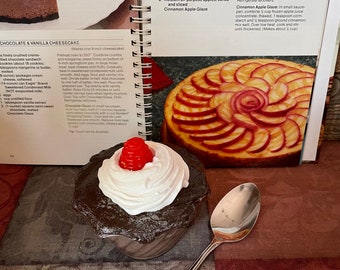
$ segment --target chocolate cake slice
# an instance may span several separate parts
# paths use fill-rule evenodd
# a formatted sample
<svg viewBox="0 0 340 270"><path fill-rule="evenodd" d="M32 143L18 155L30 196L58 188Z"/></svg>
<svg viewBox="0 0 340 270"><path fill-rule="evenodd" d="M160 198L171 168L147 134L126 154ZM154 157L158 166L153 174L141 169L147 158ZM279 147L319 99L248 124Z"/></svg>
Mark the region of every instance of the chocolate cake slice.
<svg viewBox="0 0 340 270"><path fill-rule="evenodd" d="M208 193L209 189L205 179L205 174L204 167L198 159L184 149L173 146L170 147L180 154L189 167L190 173L189 186L181 190L175 200L169 205L160 210L153 212L146 212L136 215L130 215L104 195L98 186L99 182L97 175L98 170L101 166L103 160L111 157L113 153L123 146L123 144L119 144L111 148L103 151L91 158L88 164L83 167L77 176L75 181L74 208L85 216L99 237L111 239L125 254L131 257L142 259L146 259L156 257L166 252L176 243L186 230L192 223L197 213L199 206Z"/></svg>
<svg viewBox="0 0 340 270"><path fill-rule="evenodd" d="M0 0L0 22L17 23L29 24L57 19L59 18L58 8L56 0Z"/></svg>

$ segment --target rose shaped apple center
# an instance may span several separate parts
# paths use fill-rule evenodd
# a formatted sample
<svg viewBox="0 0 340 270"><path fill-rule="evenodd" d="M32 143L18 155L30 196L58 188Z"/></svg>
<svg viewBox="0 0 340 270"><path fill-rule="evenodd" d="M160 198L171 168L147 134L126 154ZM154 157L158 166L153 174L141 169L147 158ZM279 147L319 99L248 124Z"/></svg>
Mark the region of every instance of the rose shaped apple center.
<svg viewBox="0 0 340 270"><path fill-rule="evenodd" d="M262 91L257 89L248 89L234 94L231 99L231 106L234 112L243 113L247 113L260 110L265 107L268 103L268 98L266 94Z"/></svg>

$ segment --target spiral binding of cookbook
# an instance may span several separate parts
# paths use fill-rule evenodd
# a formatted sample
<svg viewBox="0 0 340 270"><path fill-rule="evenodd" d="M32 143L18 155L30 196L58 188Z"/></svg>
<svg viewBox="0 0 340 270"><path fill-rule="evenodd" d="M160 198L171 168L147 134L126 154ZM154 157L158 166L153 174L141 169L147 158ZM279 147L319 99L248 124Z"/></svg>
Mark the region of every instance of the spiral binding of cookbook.
<svg viewBox="0 0 340 270"><path fill-rule="evenodd" d="M139 132L139 136L143 136L147 139L151 139L152 133L152 84L149 82L152 77L151 69L152 67L151 63L144 62L143 58L151 56L151 53L146 49L151 46L151 41L145 40L146 37L151 35L151 30L147 28L147 25L151 23L151 18L147 17L147 13L151 11L151 6L142 6L142 0L137 0L137 5L130 5L130 10L136 12L136 16L131 17L130 21L136 25L136 29L131 29L131 34L136 37L136 38L131 41L133 46L137 49L132 52L133 57L139 59L133 63L133 67L137 70L134 73L134 77L140 79L139 82L135 83L135 88L142 91L142 95L140 92L136 93L136 97L137 101L136 106L140 110L137 115L139 119L144 120L138 122L138 126L143 130Z"/></svg>

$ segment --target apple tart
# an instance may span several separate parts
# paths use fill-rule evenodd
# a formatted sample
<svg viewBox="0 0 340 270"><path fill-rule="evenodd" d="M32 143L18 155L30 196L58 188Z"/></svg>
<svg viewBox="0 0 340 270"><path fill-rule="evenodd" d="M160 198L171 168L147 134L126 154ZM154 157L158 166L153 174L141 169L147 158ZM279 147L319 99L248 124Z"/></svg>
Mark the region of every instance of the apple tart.
<svg viewBox="0 0 340 270"><path fill-rule="evenodd" d="M164 124L162 136L163 141L171 141L183 146L198 156L207 167L226 166L245 166L298 165L301 153L312 89L315 71L312 67L288 61L271 59L243 59L218 64L196 71L177 85L167 96L164 109Z"/></svg>

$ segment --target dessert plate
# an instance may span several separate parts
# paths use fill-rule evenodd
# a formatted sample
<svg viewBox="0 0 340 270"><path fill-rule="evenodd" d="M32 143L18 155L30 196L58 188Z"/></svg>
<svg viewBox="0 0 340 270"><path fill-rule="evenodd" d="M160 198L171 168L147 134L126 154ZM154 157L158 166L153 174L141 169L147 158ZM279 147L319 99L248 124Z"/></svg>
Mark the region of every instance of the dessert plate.
<svg viewBox="0 0 340 270"><path fill-rule="evenodd" d="M30 24L26 24L0 23L0 30L52 30L83 29L97 23L98 22L106 17L118 8L125 0L95 0L97 1L89 0L58 0L59 18L55 20Z"/></svg>

